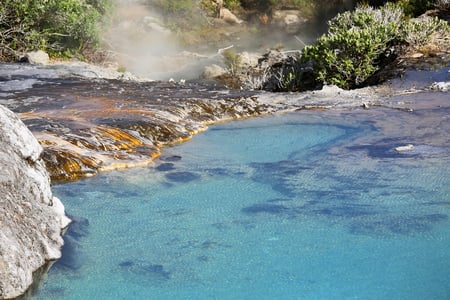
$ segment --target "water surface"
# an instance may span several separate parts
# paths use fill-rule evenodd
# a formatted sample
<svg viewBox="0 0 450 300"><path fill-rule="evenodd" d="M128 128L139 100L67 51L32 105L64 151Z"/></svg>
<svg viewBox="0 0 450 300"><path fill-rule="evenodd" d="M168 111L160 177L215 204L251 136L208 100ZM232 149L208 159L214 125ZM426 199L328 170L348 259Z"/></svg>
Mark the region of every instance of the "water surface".
<svg viewBox="0 0 450 300"><path fill-rule="evenodd" d="M39 291L38 299L450 299L450 221L450 167L447 148L421 146L410 153L399 154L392 149L401 144L398 138L389 140L372 122L324 114L295 113L286 115L247 120L214 126L208 131L181 145L163 150L164 155L153 166L108 173L74 183L54 186L54 193L62 199L68 212L75 220L65 237L66 243L63 256L50 270L48 278ZM384 144L366 143L371 136L384 140Z"/></svg>

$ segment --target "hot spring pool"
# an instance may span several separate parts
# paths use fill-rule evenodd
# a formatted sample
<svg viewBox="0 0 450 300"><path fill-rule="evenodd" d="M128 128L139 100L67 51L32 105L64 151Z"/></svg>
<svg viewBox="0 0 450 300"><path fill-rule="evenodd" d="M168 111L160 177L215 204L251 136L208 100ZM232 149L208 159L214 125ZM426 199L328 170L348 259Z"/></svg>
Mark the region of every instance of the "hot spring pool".
<svg viewBox="0 0 450 300"><path fill-rule="evenodd" d="M215 126L208 131L179 146L163 149L164 154L153 166L101 174L94 178L53 186L54 193L63 200L67 211L75 220L65 237L64 257L53 266L35 298L40 299L450 299L450 166L448 154L423 155L419 153L399 154L394 151L395 141L389 147L371 144L355 143L358 139L384 135L370 122L359 122L296 113L234 122Z"/></svg>

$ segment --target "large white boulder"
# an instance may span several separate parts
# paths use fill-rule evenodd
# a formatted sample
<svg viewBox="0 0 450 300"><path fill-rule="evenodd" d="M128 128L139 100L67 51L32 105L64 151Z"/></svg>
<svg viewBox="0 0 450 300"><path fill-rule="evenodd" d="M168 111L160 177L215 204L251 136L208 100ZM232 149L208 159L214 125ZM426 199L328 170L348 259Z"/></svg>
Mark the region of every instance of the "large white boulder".
<svg viewBox="0 0 450 300"><path fill-rule="evenodd" d="M61 234L70 221L65 215L63 205L57 198L53 197L50 187L50 180L43 162L40 157L43 150L36 139L19 118L11 111L0 105L0 164L1 168L0 177L0 299L17 297L24 293L33 283L33 272L45 265L49 261L60 258L63 241Z"/></svg>

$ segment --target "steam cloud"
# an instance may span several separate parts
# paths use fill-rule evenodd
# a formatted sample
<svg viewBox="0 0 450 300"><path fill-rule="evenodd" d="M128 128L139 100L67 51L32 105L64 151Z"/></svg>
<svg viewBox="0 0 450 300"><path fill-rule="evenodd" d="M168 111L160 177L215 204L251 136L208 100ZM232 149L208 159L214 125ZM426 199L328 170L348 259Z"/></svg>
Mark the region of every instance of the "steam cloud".
<svg viewBox="0 0 450 300"><path fill-rule="evenodd" d="M181 79L197 79L206 64L222 64L223 60L216 50L233 45L236 52L245 51L253 51L261 53L280 44L286 45L286 50L292 49L299 50L307 43L311 43L320 32L315 26L306 27L300 32L289 34L282 30L274 30L274 28L260 28L239 32L233 35L234 41L218 41L215 49L206 50L207 53L195 53L187 51L177 36L165 27L163 22L164 18L148 5L149 1L131 0L116 0L116 7L114 19L109 29L105 34L103 39L106 45L111 51L114 60L118 62L126 70L143 77L156 80ZM197 49L208 49L203 45L198 45ZM256 26L254 23L241 26ZM325 19L320 22L325 25Z"/></svg>
<svg viewBox="0 0 450 300"><path fill-rule="evenodd" d="M117 0L115 14L111 27L105 35L104 40L107 45L112 51L115 60L128 71L152 79L164 79L171 73L176 71L179 66L174 59L169 59L170 56L175 56L181 49L175 37L170 31L163 27L161 21L163 19L148 7L136 1L131 1Z"/></svg>

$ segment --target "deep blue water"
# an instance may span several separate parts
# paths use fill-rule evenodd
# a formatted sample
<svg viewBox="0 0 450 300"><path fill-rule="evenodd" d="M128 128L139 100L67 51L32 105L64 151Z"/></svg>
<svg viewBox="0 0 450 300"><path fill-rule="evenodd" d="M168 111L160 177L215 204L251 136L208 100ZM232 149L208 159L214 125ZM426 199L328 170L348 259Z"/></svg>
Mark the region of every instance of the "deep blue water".
<svg viewBox="0 0 450 300"><path fill-rule="evenodd" d="M355 146L354 141L361 137L381 134L369 123L336 122L323 117L310 118L300 113L234 122L215 126L184 144L163 150L164 155L152 166L102 174L96 177L73 183L54 186L54 193L63 200L67 211L75 220L67 233L63 258L54 265L36 298L41 299L450 299L450 175L449 160L400 155L387 146L365 145Z"/></svg>

